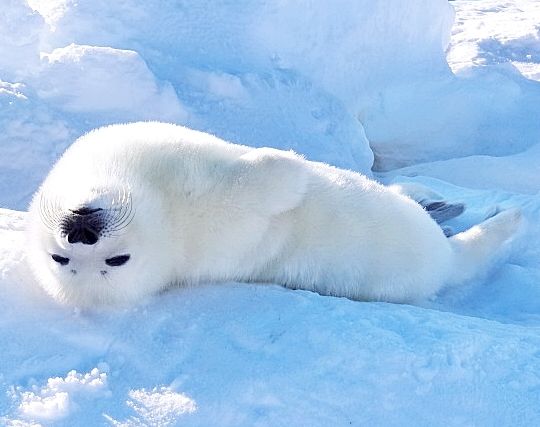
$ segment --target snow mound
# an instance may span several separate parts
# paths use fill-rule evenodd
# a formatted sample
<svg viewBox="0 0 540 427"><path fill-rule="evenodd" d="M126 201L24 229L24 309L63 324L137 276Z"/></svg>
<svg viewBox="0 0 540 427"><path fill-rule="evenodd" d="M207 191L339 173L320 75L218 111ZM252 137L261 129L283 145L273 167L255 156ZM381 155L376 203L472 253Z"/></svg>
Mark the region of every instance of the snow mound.
<svg viewBox="0 0 540 427"><path fill-rule="evenodd" d="M40 71L37 95L42 99L54 103L60 108L68 112L89 113L105 113L117 121L159 118L165 121L184 121L188 115L180 104L172 87L168 84L159 87L155 78L137 52L104 47L82 46L72 44L64 48L55 49L49 54L42 54L43 66ZM152 113L141 115L141 112L146 110Z"/></svg>
<svg viewBox="0 0 540 427"><path fill-rule="evenodd" d="M163 387L150 390L141 389L129 391L129 399L126 403L129 407L133 409L137 416L131 417L126 421L118 421L109 416L104 417L114 426L123 427L150 425L162 426L164 427L177 425L177 421L185 414L189 414L195 412L197 408L196 403L191 399L183 394L175 392L167 387Z"/></svg>
<svg viewBox="0 0 540 427"><path fill-rule="evenodd" d="M0 63L1 77L6 79L6 73L9 79L19 75L25 75L29 73L39 65L39 49L40 35L44 27L44 21L41 15L33 11L24 1L18 0L7 0L3 2L2 13L0 16L0 51L3 53L0 56Z"/></svg>
<svg viewBox="0 0 540 427"><path fill-rule="evenodd" d="M44 422L51 423L67 417L74 413L83 403L90 404L93 399L111 397L107 385L107 374L95 368L85 374L78 373L74 370L70 371L65 378L56 377L48 379L46 385L40 387L36 384L30 386L28 391L18 386L12 393L12 399L19 402L17 411L22 420L37 422Z"/></svg>
<svg viewBox="0 0 540 427"><path fill-rule="evenodd" d="M537 1L517 0L510 2L501 2L496 0L470 1L459 0L453 3L460 10L452 34L453 40L448 51L448 61L453 70L459 72L472 66L481 66L506 63L514 66L526 77L533 80L540 81L540 29L538 25L538 19L540 15L540 5Z"/></svg>
<svg viewBox="0 0 540 427"><path fill-rule="evenodd" d="M428 176L460 186L481 189L497 189L506 191L533 195L538 193L540 188L540 175L538 171L538 161L540 157L540 143L525 151L514 155L497 157L493 156L471 156L443 161L437 161L419 164L392 171L390 175L399 175L411 177L420 176Z"/></svg>
<svg viewBox="0 0 540 427"><path fill-rule="evenodd" d="M0 81L0 107L2 111L0 115L0 145L2 149L2 154L0 158L0 206L14 206L20 209L26 209L32 195L56 159L69 144L75 133L72 121L51 109L47 103L37 98L34 91L26 84Z"/></svg>

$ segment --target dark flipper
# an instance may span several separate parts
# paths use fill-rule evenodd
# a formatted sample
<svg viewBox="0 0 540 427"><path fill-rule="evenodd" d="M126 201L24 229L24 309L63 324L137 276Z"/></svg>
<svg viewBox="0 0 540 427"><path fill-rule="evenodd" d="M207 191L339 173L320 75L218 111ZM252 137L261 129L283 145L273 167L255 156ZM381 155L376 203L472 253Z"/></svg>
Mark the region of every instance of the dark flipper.
<svg viewBox="0 0 540 427"><path fill-rule="evenodd" d="M441 228L446 237L451 237L456 234L453 228L448 226L442 226Z"/></svg>
<svg viewBox="0 0 540 427"><path fill-rule="evenodd" d="M451 204L444 201L427 201L425 204L422 200L420 203L429 214L436 222L440 224L445 222L460 215L464 212L465 208L465 204L459 203Z"/></svg>
<svg viewBox="0 0 540 427"><path fill-rule="evenodd" d="M443 223L462 214L465 209L465 205L461 203L451 203L444 201L444 197L426 186L418 183L410 182L401 182L390 185L390 188L400 194L407 196L421 205L432 218L439 224ZM449 227L442 227L447 236L452 235L454 231Z"/></svg>

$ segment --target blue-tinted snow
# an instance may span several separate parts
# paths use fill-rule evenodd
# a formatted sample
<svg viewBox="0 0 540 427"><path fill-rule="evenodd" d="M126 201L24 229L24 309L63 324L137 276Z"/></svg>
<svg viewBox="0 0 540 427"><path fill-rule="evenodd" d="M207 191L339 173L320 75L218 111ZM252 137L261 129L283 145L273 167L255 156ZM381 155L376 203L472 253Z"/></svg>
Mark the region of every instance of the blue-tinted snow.
<svg viewBox="0 0 540 427"><path fill-rule="evenodd" d="M418 307L353 301L265 285L217 284L194 289L176 289L131 308L84 312L56 305L34 285L22 260L24 215L13 210L0 209L0 424L17 426L175 426L297 426L359 425L382 426L540 426L540 150L540 69L538 31L539 7L533 0L462 0L449 3L443 0L341 0L325 6L321 2L219 1L179 2L174 6L156 1L7 0L0 15L0 207L23 210L50 166L74 138L95 126L118 121L162 119L206 130L239 143L293 149L311 158L371 174L385 182L411 180L430 186L451 201L464 202L469 209L449 224L458 231L478 222L500 207L521 206L527 222L519 237L505 249L488 273L464 287L449 289ZM454 26L451 5L458 9Z"/></svg>

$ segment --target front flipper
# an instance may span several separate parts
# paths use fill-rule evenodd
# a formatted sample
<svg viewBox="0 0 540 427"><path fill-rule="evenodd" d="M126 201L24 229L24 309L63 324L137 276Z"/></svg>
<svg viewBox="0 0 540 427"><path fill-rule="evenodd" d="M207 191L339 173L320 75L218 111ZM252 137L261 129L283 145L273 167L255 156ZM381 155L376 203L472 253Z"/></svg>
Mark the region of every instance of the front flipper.
<svg viewBox="0 0 540 427"><path fill-rule="evenodd" d="M265 147L263 148L255 149L241 156L234 166L233 181L233 194L253 210L273 215L285 212L299 206L305 195L309 178L309 167L303 158L291 151L284 151Z"/></svg>

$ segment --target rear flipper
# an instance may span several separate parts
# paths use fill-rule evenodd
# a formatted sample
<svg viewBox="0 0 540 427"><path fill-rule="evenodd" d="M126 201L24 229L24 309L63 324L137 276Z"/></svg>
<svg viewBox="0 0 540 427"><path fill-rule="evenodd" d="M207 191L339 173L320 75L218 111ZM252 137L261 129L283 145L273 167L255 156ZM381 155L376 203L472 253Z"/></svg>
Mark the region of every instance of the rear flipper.
<svg viewBox="0 0 540 427"><path fill-rule="evenodd" d="M443 196L423 185L417 183L405 182L406 183L393 184L390 187L401 194L405 195L412 199L421 205L432 218L439 224L441 224L462 214L465 209L465 205L461 203L455 203L453 204L443 200ZM449 227L443 227L443 230L447 236L453 234Z"/></svg>
<svg viewBox="0 0 540 427"><path fill-rule="evenodd" d="M462 214L465 209L465 205L461 203L452 204L445 201L438 201L434 202L430 201L419 201L420 205L424 207L428 214L439 224L441 224Z"/></svg>
<svg viewBox="0 0 540 427"><path fill-rule="evenodd" d="M441 226L441 228L443 232L446 237L450 237L454 235L455 233L454 229L452 227L448 226Z"/></svg>
<svg viewBox="0 0 540 427"><path fill-rule="evenodd" d="M469 280L483 271L495 257L500 247L508 240L515 235L522 221L521 210L514 208L499 213L463 232L456 234L448 239L454 251L455 257L455 264L453 270L453 274L452 283L457 284Z"/></svg>

